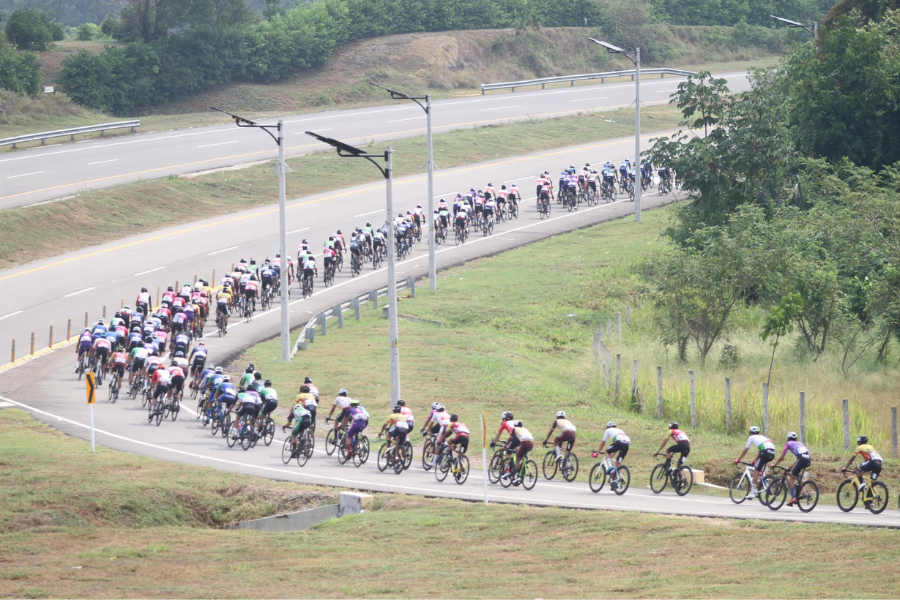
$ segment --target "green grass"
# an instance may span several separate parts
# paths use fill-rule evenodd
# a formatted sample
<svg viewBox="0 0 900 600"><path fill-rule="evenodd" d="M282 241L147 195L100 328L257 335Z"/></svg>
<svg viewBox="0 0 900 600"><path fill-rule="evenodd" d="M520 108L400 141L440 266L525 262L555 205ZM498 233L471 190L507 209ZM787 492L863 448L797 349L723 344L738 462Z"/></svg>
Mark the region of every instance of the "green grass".
<svg viewBox="0 0 900 600"><path fill-rule="evenodd" d="M109 241L111 231L122 237L277 202L278 184L270 164L262 164L235 171L225 171L188 178L168 177L81 193L67 201L0 211L0 269L94 245L98 240ZM543 120L530 119L439 134L434 137L435 159L442 170L489 160L624 136L633 131L633 111L623 110L586 114ZM376 182L381 178L370 165L339 160L332 150L287 160L293 171L287 175L286 186L289 199L298 189L310 196L352 183ZM425 136L393 140L395 177L420 173L426 156ZM662 106L642 110L642 131L647 133L675 127L681 114L672 107ZM388 144L367 145L378 152ZM509 139L519 140L515 146L510 146ZM28 232L41 230L41 237Z"/></svg>
<svg viewBox="0 0 900 600"><path fill-rule="evenodd" d="M378 494L372 508L361 515L332 520L304 532L274 533L219 529L222 523L331 502L337 490L269 481L187 465L170 464L101 448L91 455L89 443L67 437L18 410L0 410L0 596L30 598L59 597L188 598L251 597L421 597L425 598L598 597L658 597L815 598L840 596L895 597L900 578L894 569L900 532L837 526L658 516L635 513L572 510L464 502Z"/></svg>
<svg viewBox="0 0 900 600"><path fill-rule="evenodd" d="M665 436L665 422L675 417L692 436L691 466L705 470L709 481L725 485L735 471L731 463L744 445L743 425L733 437L724 431L723 396L705 385L713 377L696 365L682 365L672 359L666 363L648 315L651 308L641 305L640 264L647 253L664 248L661 234L667 222L667 210L645 212L641 225L627 219L561 235L440 273L437 293L429 293L425 282L420 283L416 299L401 298L398 312L442 323L441 327L400 320L401 393L421 420L434 400L444 403L474 430L480 430L480 413L486 412L491 436L498 429L500 412L511 409L543 441L557 410L565 409L579 430L578 452L583 468L593 463L587 453L598 444L607 420L617 421L633 439L628 459L639 481L645 481L656 460L651 457ZM363 401L377 420L388 417L389 375L386 320L366 305L361 323L345 317L345 330L334 327L286 366L281 363L278 339L250 348L240 362L253 361L278 387L296 391L304 375L312 375L327 399L344 386ZM621 392L606 386L592 348L592 334L627 305L633 306L631 330L622 319L625 332L622 344L610 343L622 357ZM836 472L843 458L832 437L819 438L818 432L833 421L832 413L818 408L818 398L808 409L815 468L813 475L824 490L834 490L842 477ZM788 429L797 429L792 404L776 393L770 400L772 438L780 442ZM746 395L738 384L745 371L735 368L733 394L735 422L759 422L759 401ZM698 398L699 426L691 429L683 382L689 368L695 369L702 384ZM638 386L646 402L642 413L630 397L632 360L639 359ZM664 420L656 419L656 365L664 365ZM870 435L885 456L889 456L889 441L876 429ZM887 478L898 475L895 462L889 461ZM785 367L778 376L786 379L792 373ZM864 386L865 380L845 384ZM860 395L873 391L862 387ZM544 450L534 452L539 460Z"/></svg>

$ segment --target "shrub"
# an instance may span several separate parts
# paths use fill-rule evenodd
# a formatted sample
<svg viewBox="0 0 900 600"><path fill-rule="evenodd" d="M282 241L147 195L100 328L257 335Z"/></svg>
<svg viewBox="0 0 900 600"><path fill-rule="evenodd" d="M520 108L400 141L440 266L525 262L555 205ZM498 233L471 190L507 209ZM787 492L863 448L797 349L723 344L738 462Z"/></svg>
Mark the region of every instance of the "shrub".
<svg viewBox="0 0 900 600"><path fill-rule="evenodd" d="M99 26L93 23L84 23L77 28L77 39L81 41L89 41L97 37L101 31Z"/></svg>
<svg viewBox="0 0 900 600"><path fill-rule="evenodd" d="M41 65L35 53L27 51L18 51L4 44L0 44L0 88L7 90L34 97L41 91L42 77Z"/></svg>
<svg viewBox="0 0 900 600"><path fill-rule="evenodd" d="M42 51L47 49L51 46L53 41L59 41L65 38L65 32L59 24L52 22L47 14L35 9L23 8L15 11L10 15L5 28L6 38L20 49Z"/></svg>

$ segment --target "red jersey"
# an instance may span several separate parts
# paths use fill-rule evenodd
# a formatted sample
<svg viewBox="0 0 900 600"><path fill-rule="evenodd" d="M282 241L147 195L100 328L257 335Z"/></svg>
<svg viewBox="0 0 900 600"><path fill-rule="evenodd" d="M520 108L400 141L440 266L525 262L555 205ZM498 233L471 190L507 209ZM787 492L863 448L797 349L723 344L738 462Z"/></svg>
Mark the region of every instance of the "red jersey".
<svg viewBox="0 0 900 600"><path fill-rule="evenodd" d="M516 421L510 420L502 423L499 430L502 434L504 431L511 435L515 434L514 433L515 425L514 425Z"/></svg>
<svg viewBox="0 0 900 600"><path fill-rule="evenodd" d="M152 379L152 384L156 385L157 384L162 383L166 384L170 383L170 376L169 372L162 368L158 368L154 373Z"/></svg>
<svg viewBox="0 0 900 600"><path fill-rule="evenodd" d="M180 377L184 378L185 376L183 369L179 365L174 365L168 368L169 375L173 378Z"/></svg>
<svg viewBox="0 0 900 600"><path fill-rule="evenodd" d="M246 283L245 289L248 291L257 291L258 289L258 284L256 281L250 280Z"/></svg>
<svg viewBox="0 0 900 600"><path fill-rule="evenodd" d="M127 354L124 352L116 352L113 356L113 364L125 364L127 361Z"/></svg>

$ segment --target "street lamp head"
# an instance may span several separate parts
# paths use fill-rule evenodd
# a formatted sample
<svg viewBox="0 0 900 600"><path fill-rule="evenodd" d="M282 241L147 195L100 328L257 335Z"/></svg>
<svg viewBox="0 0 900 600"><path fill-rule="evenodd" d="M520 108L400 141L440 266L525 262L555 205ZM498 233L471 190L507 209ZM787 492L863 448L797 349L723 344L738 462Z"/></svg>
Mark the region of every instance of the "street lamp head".
<svg viewBox="0 0 900 600"><path fill-rule="evenodd" d="M411 97L405 93L394 90L378 84L372 82L368 82L368 85L382 89L389 92L391 95L392 99L411 99Z"/></svg>
<svg viewBox="0 0 900 600"><path fill-rule="evenodd" d="M321 142L329 145L335 148L340 152L344 152L348 155L357 156L361 156L366 153L362 150L337 140L320 135L310 131L306 131L305 133L315 138Z"/></svg>
<svg viewBox="0 0 900 600"><path fill-rule="evenodd" d="M235 119L236 124L240 125L242 123L253 126L257 124L253 121L233 114L218 108L210 106L209 109L216 111L221 112Z"/></svg>
<svg viewBox="0 0 900 600"><path fill-rule="evenodd" d="M627 54L625 50L614 45L589 37L588 38L589 40L607 49L608 53L616 53Z"/></svg>
<svg viewBox="0 0 900 600"><path fill-rule="evenodd" d="M795 28L801 28L808 29L808 27L801 23L791 20L779 17L774 15L770 15L770 18L780 22L784 23L790 27Z"/></svg>

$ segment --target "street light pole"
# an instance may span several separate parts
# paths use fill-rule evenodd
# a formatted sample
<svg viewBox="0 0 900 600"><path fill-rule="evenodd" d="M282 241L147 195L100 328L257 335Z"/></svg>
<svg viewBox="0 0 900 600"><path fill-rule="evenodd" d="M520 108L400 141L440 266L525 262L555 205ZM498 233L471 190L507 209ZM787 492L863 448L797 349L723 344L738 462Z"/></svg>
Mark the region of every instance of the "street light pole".
<svg viewBox="0 0 900 600"><path fill-rule="evenodd" d="M640 48L635 49L634 58L623 49L608 43L589 37L589 40L603 47L610 53L622 54L634 63L635 67L635 81L636 85L635 96L635 105L636 109L635 122L635 160L634 164L635 174L635 222L641 222L641 203L642 179L640 176L641 155L640 138Z"/></svg>
<svg viewBox="0 0 900 600"><path fill-rule="evenodd" d="M817 21L814 21L812 27L806 25L792 20L780 17L774 15L770 15L770 18L777 21L785 24L791 28L801 28L806 30L812 34L814 39L818 37L817 32Z"/></svg>
<svg viewBox="0 0 900 600"><path fill-rule="evenodd" d="M278 144L278 162L276 169L279 175L279 245L281 257L280 266L281 292L281 333L282 361L287 363L290 359L289 306L288 299L289 285L287 279L286 224L285 174L288 168L284 160L284 132L283 121L279 120L277 125L261 125L251 120L235 115L214 107L208 108L231 116L238 127L246 127L262 129ZM271 133L273 129L277 130L277 135Z"/></svg>
<svg viewBox="0 0 900 600"><path fill-rule="evenodd" d="M362 150L334 139L322 136L307 130L306 134L318 140L335 148L339 156L351 158L364 158L376 166L383 175L386 181L386 207L388 231L387 240L389 323L390 353L391 403L392 407L396 406L400 398L399 345L399 334L397 316L397 296L395 266L395 243L393 212L392 150L388 147L383 154L368 154ZM386 167L383 167L373 159L383 159Z"/></svg>
<svg viewBox="0 0 900 600"><path fill-rule="evenodd" d="M393 100L412 100L422 108L426 114L427 158L426 168L428 175L428 210L427 221L428 225L429 263L429 291L436 291L435 231L434 222L434 171L436 167L433 154L432 107L430 93L422 97L416 97L370 82L369 85L383 89L389 92ZM419 101L425 100L425 106Z"/></svg>

